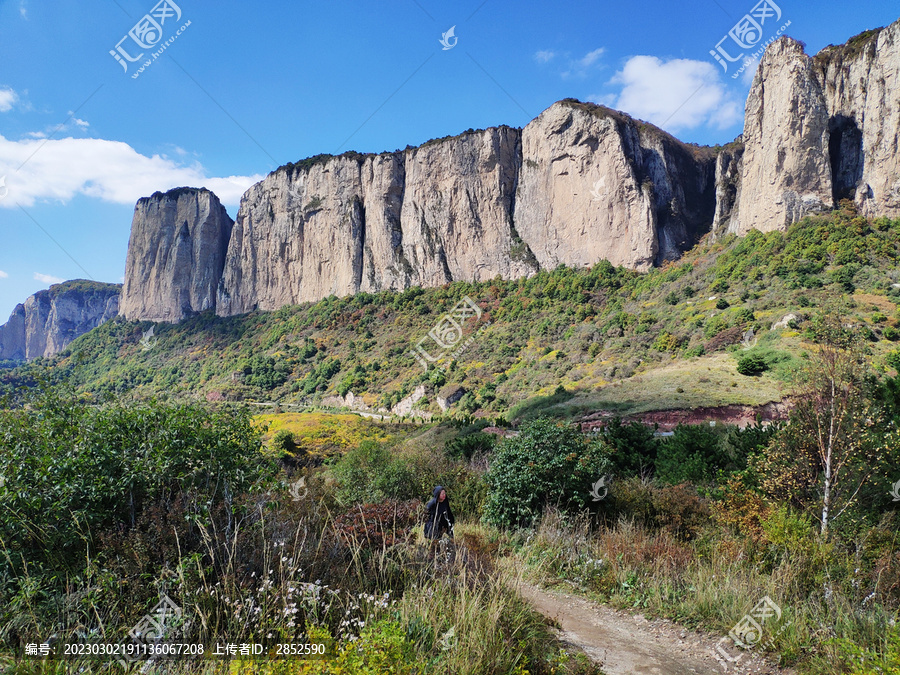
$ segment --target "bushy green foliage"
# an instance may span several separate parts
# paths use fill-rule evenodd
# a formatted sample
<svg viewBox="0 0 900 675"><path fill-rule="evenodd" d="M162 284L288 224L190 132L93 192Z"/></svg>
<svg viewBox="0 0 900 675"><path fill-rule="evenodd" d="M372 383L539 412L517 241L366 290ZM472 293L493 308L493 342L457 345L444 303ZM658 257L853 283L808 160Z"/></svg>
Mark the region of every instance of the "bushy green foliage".
<svg viewBox="0 0 900 675"><path fill-rule="evenodd" d="M298 448L293 433L287 429L279 429L273 436L269 443L269 449L276 453L285 454L292 454L296 452Z"/></svg>
<svg viewBox="0 0 900 675"><path fill-rule="evenodd" d="M27 409L0 410L0 474L8 478L0 490L0 538L4 547L22 552L26 561L36 562L49 555L52 565L68 564L77 558L98 531L133 527L146 505L181 494L189 496L189 518L205 522L211 504L232 504L234 495L251 491L272 469L261 455L260 431L253 426L248 412L237 409L211 410L196 404L163 405L155 402L91 404L75 397L49 392L35 398ZM0 569L9 560L0 560Z"/></svg>
<svg viewBox="0 0 900 675"><path fill-rule="evenodd" d="M271 356L266 357L258 355L253 357L243 364L242 369L244 376L244 381L247 385L269 390L281 385L286 381L289 370L288 365L283 361L279 361Z"/></svg>
<svg viewBox="0 0 900 675"><path fill-rule="evenodd" d="M660 441L655 435L655 428L638 422L623 423L621 419L617 417L611 420L604 428L601 437L608 448L610 461L617 476L639 475L651 472L655 464Z"/></svg>
<svg viewBox="0 0 900 675"><path fill-rule="evenodd" d="M690 482L696 485L708 485L713 482L719 471L731 472L746 467L746 455L741 455L734 451L743 447L735 448L734 435L740 436L740 431L731 430L732 438L726 441L729 428L719 426L713 427L706 425L678 425L672 436L665 439L659 445L656 462L656 477L663 482L674 484L685 482Z"/></svg>
<svg viewBox="0 0 900 675"><path fill-rule="evenodd" d="M449 441L445 446L445 452L450 456L456 458L464 458L469 460L478 455L487 455L492 451L497 441L497 435L476 431L475 432L458 436Z"/></svg>
<svg viewBox="0 0 900 675"><path fill-rule="evenodd" d="M523 425L518 436L505 439L495 449L493 460L485 477L489 490L488 500L485 506L485 519L498 526L526 525L533 522L547 506L553 505L566 510L583 508L591 503L591 487L598 480L611 471L612 465L602 443L586 438L577 428L545 419L539 419Z"/></svg>
<svg viewBox="0 0 900 675"><path fill-rule="evenodd" d="M740 356L737 363L737 372L746 376L754 376L762 373L769 369L769 366L765 359L759 354L753 353Z"/></svg>

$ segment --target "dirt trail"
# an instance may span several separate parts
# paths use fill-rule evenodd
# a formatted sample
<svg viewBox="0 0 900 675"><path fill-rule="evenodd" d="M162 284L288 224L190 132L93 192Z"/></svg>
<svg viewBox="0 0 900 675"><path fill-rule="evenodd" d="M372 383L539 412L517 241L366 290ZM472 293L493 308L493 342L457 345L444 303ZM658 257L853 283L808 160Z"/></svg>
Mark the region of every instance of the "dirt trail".
<svg viewBox="0 0 900 675"><path fill-rule="evenodd" d="M543 590L532 584L519 580L517 589L542 615L559 622L561 640L582 650L601 667L607 675L710 675L727 673L711 653L720 636L703 634L683 629L667 620L647 618L596 604L574 595ZM751 651L744 653L738 662L728 664L727 675L793 675L794 671L775 667Z"/></svg>

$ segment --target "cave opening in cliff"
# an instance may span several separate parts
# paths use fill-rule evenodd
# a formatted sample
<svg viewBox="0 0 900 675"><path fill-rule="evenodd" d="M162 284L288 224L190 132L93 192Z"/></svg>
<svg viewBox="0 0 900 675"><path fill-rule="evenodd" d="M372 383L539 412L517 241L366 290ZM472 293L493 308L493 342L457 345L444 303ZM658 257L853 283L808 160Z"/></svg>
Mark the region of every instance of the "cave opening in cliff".
<svg viewBox="0 0 900 675"><path fill-rule="evenodd" d="M858 185L862 177L863 171L862 134L854 118L839 114L832 117L829 121L829 153L832 175L832 185L833 197L835 204L844 199L853 199Z"/></svg>

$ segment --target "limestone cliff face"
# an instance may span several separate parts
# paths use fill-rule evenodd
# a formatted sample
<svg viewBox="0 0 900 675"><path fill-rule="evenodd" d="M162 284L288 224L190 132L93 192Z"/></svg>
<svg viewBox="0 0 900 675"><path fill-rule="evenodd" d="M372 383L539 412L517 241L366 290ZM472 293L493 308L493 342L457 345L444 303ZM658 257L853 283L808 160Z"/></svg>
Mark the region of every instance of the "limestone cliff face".
<svg viewBox="0 0 900 675"><path fill-rule="evenodd" d="M900 217L900 20L884 29L868 31L840 46L824 48L813 60L814 71L822 87L829 118L829 144L835 199L854 198L861 213L867 216Z"/></svg>
<svg viewBox="0 0 900 675"><path fill-rule="evenodd" d="M729 224L736 212L736 207L740 199L741 179L744 148L742 137L738 137L736 141L724 147L716 157L715 181L716 191L715 210L712 227L713 233L721 233L723 229L727 230Z"/></svg>
<svg viewBox="0 0 900 675"><path fill-rule="evenodd" d="M677 258L708 233L782 230L809 213L831 209L842 198L853 198L866 216L900 216L900 21L885 29L872 31L809 58L799 42L783 36L766 49L747 99L744 132L736 142L719 149L688 146L655 127L610 109L569 99L554 104L521 130L505 127L473 131L393 153L324 155L281 167L245 192L233 225L212 193L183 188L137 202L120 311L127 318L170 322L209 308L225 316L354 293L524 276L560 265L587 266L602 260L640 270Z"/></svg>
<svg viewBox="0 0 900 675"><path fill-rule="evenodd" d="M82 280L75 280L52 286L29 297L24 304L17 305L6 324L0 327L0 359L20 360L51 356L61 351L76 338L117 315L121 286Z"/></svg>
<svg viewBox="0 0 900 675"><path fill-rule="evenodd" d="M233 229L216 302L216 311L224 316L320 299L327 296L489 279L522 277L544 268L591 265L605 257L614 263L644 269L658 261L677 257L707 231L715 208L713 154L682 144L660 130L599 106L566 101L555 104L523 130L501 127L463 134L392 154L319 157L279 169L245 193Z"/></svg>
<svg viewBox="0 0 900 675"><path fill-rule="evenodd" d="M445 284L455 280L486 280L498 275L507 278L525 275L535 267L515 258L516 242L511 228L512 206L518 163L518 130L500 127L431 143L408 151L375 155L347 155L283 167L245 192L235 223L217 299L217 312L224 315L244 313L256 308L271 309L334 295Z"/></svg>
<svg viewBox="0 0 900 675"><path fill-rule="evenodd" d="M20 303L15 307L6 324L0 326L0 359L7 360L22 360L26 358L25 305Z"/></svg>
<svg viewBox="0 0 900 675"><path fill-rule="evenodd" d="M604 258L615 264L643 270L663 260L677 258L708 231L714 208L714 155L684 145L658 129L601 106L569 102L552 105L522 131L523 163L516 196L515 228L543 268L554 269L557 265L588 266Z"/></svg>
<svg viewBox="0 0 900 675"><path fill-rule="evenodd" d="M746 104L743 138L744 148L740 185L741 199L729 225L729 231L744 234L753 228L761 231L782 230L809 213L830 209L833 203L831 173L828 152L829 143L828 114L824 104L822 89L816 78L811 59L804 54L802 44L788 38L781 38L768 47L759 65Z"/></svg>
<svg viewBox="0 0 900 675"><path fill-rule="evenodd" d="M871 217L900 215L900 27L899 20L886 28L864 32L840 46L829 46L814 57L807 56L800 44L784 36L769 46L762 59L747 99L743 139L745 147L736 202L730 216L725 209L716 217L727 222L726 231L743 234L753 228L765 231L784 228L809 213L831 209L842 199L854 199L861 214Z"/></svg>
<svg viewBox="0 0 900 675"><path fill-rule="evenodd" d="M223 271L225 255L233 223L215 195L206 189L178 188L165 193L158 192L137 202L128 247L124 285L119 312L127 319L138 319L162 322L176 322L194 313L215 308L216 290Z"/></svg>

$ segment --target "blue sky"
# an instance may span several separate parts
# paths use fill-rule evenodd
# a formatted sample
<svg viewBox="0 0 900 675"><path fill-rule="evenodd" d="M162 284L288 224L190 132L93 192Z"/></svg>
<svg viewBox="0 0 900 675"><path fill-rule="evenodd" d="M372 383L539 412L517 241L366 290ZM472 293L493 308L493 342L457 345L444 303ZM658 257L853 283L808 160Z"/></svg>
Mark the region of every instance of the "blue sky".
<svg viewBox="0 0 900 675"><path fill-rule="evenodd" d="M738 61L726 73L709 53L757 3L743 0L608 2L477 0L423 0L247 3L176 0L161 6L154 0L0 0L0 178L0 322L27 296L57 280L81 278L121 282L134 202L141 196L180 185L207 186L218 194L234 218L242 191L277 166L322 152L389 151L465 130L504 124L521 127L555 101L567 97L598 101L660 125L683 140L706 144L725 143L739 134L752 67L733 79ZM790 20L786 33L805 42L809 54L869 28L886 25L900 17L896 2L862 0L857 2L772 0L783 16L763 21L762 43ZM141 72L137 70L155 51L159 56ZM736 56L739 50L727 41L724 49ZM109 53L117 49L126 69ZM157 25L142 20L149 13Z"/></svg>

